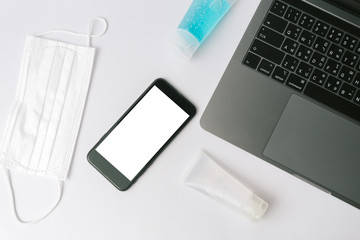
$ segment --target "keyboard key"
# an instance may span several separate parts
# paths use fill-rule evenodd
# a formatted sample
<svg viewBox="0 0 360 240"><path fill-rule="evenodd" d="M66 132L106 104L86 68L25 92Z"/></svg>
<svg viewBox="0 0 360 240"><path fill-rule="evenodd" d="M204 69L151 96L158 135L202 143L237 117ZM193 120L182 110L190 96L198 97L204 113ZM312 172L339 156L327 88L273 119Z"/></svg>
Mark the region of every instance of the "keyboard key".
<svg viewBox="0 0 360 240"><path fill-rule="evenodd" d="M325 86L325 88L335 93L338 92L340 87L342 83L343 82L338 79L332 76L329 76L327 81L326 82L324 86Z"/></svg>
<svg viewBox="0 0 360 240"><path fill-rule="evenodd" d="M356 88L346 83L344 83L341 88L339 92L339 95L346 98L346 99L350 100L354 97L356 90Z"/></svg>
<svg viewBox="0 0 360 240"><path fill-rule="evenodd" d="M355 52L358 54L360 54L360 41L359 43L355 49Z"/></svg>
<svg viewBox="0 0 360 240"><path fill-rule="evenodd" d="M274 71L272 75L272 78L280 82L284 83L286 80L289 74L289 71L286 70L278 66L277 66Z"/></svg>
<svg viewBox="0 0 360 240"><path fill-rule="evenodd" d="M313 68L313 67L303 62L300 62L300 63L296 71L297 74L304 78L308 79L310 76L312 72Z"/></svg>
<svg viewBox="0 0 360 240"><path fill-rule="evenodd" d="M254 54L250 52L248 52L247 55L244 60L243 63L248 66L254 69L256 69L261 59L259 56L257 56Z"/></svg>
<svg viewBox="0 0 360 240"><path fill-rule="evenodd" d="M310 79L312 81L321 86L324 84L328 75L328 74L317 69L315 69Z"/></svg>
<svg viewBox="0 0 360 240"><path fill-rule="evenodd" d="M344 49L334 44L330 44L332 45L330 47L327 55L331 57L336 60L340 60L340 59L342 56L344 52Z"/></svg>
<svg viewBox="0 0 360 240"><path fill-rule="evenodd" d="M267 17L264 22L264 26L265 25L268 27L281 33L283 33L287 25L287 21L273 14L269 13Z"/></svg>
<svg viewBox="0 0 360 240"><path fill-rule="evenodd" d="M341 69L338 77L342 80L346 81L347 82L351 83L355 76L355 71L352 69L348 67L344 66Z"/></svg>
<svg viewBox="0 0 360 240"><path fill-rule="evenodd" d="M275 64L268 61L264 59L260 62L260 64L257 70L262 73L268 76L270 76L272 72L275 67Z"/></svg>
<svg viewBox="0 0 360 240"><path fill-rule="evenodd" d="M354 37L350 35L346 34L345 34L344 38L341 44L344 47L350 50L354 50L357 44L358 40Z"/></svg>
<svg viewBox="0 0 360 240"><path fill-rule="evenodd" d="M302 12L294 8L290 7L289 7L285 14L284 18L294 23L297 23L298 19L299 20L301 13Z"/></svg>
<svg viewBox="0 0 360 240"><path fill-rule="evenodd" d="M316 37L317 36L305 30L304 29L300 37L299 41L303 44L309 47L311 47L315 40Z"/></svg>
<svg viewBox="0 0 360 240"><path fill-rule="evenodd" d="M286 85L296 90L301 92L304 88L307 82L307 81L296 75L292 73L291 73L286 83Z"/></svg>
<svg viewBox="0 0 360 240"><path fill-rule="evenodd" d="M256 38L253 44L250 49L252 52L258 55L267 59L268 60L277 64L280 64L285 55L285 53L261 41L257 39Z"/></svg>
<svg viewBox="0 0 360 240"><path fill-rule="evenodd" d="M300 35L302 29L299 27L291 23L289 23L289 24L285 31L285 35L286 35L291 38L295 40L297 40Z"/></svg>
<svg viewBox="0 0 360 240"><path fill-rule="evenodd" d="M354 80L353 85L357 87L358 88L360 88L360 73L357 73Z"/></svg>
<svg viewBox="0 0 360 240"><path fill-rule="evenodd" d="M327 50L330 44L331 43L326 40L320 37L316 37L318 38L316 39L314 45L314 49L322 53L326 53Z"/></svg>
<svg viewBox="0 0 360 240"><path fill-rule="evenodd" d="M327 39L336 43L340 43L341 40L344 34L342 31L335 28L331 27L329 32L327 36Z"/></svg>
<svg viewBox="0 0 360 240"><path fill-rule="evenodd" d="M304 13L301 17L298 24L302 27L307 28L305 29L311 30L311 29L315 22L315 18L312 17Z"/></svg>
<svg viewBox="0 0 360 240"><path fill-rule="evenodd" d="M285 37L282 35L266 27L262 26L258 34L258 38L264 41L265 42L270 44L276 47L280 47Z"/></svg>
<svg viewBox="0 0 360 240"><path fill-rule="evenodd" d="M303 45L300 45L296 54L296 57L306 62L308 62L310 58L313 51L312 50L308 48Z"/></svg>
<svg viewBox="0 0 360 240"><path fill-rule="evenodd" d="M281 48L283 50L288 53L293 55L293 53L294 55L298 46L298 43L288 38L287 37L283 44Z"/></svg>
<svg viewBox="0 0 360 240"><path fill-rule="evenodd" d="M321 69L323 68L327 59L327 57L317 52L314 52L314 53L310 61L310 63L316 67L320 68Z"/></svg>
<svg viewBox="0 0 360 240"><path fill-rule="evenodd" d="M317 34L323 37L325 37L329 29L329 25L318 20L317 20L312 31Z"/></svg>
<svg viewBox="0 0 360 240"><path fill-rule="evenodd" d="M360 105L360 90L358 90L355 96L354 101L356 104Z"/></svg>
<svg viewBox="0 0 360 240"><path fill-rule="evenodd" d="M331 59L329 59L326 64L324 68L325 71L335 76L337 75L341 67L341 66L342 65L337 62Z"/></svg>
<svg viewBox="0 0 360 240"><path fill-rule="evenodd" d="M282 17L284 14L287 8L287 5L279 1L275 1L270 10L271 12L276 14L277 15Z"/></svg>
<svg viewBox="0 0 360 240"><path fill-rule="evenodd" d="M286 56L282 64L282 66L288 70L293 71L295 70L299 62L299 60L289 55L286 55Z"/></svg>
<svg viewBox="0 0 360 240"><path fill-rule="evenodd" d="M355 66L357 61L358 61L359 56L351 52L347 51L346 51L343 58L341 62L350 67L354 67Z"/></svg>
<svg viewBox="0 0 360 240"><path fill-rule="evenodd" d="M325 89L310 82L309 82L306 87L304 91L304 94L330 107L358 121L360 121L360 106L358 106L351 102L341 97L330 92ZM359 94L359 103L360 101L360 94L358 92L354 99L354 102L356 102L356 96Z"/></svg>

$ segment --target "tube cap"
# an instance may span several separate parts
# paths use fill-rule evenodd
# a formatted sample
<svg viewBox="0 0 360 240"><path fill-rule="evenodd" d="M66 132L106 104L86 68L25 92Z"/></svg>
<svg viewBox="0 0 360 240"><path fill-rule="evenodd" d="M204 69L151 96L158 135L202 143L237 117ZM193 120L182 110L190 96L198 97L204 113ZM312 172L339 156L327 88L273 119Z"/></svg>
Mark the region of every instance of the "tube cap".
<svg viewBox="0 0 360 240"><path fill-rule="evenodd" d="M261 219L267 210L269 204L255 194L252 194L247 203L245 204L243 209L247 216L249 220L256 222Z"/></svg>
<svg viewBox="0 0 360 240"><path fill-rule="evenodd" d="M196 37L189 32L185 30L181 29L178 28L176 31L169 40L168 45L169 49L173 55L182 60L189 61L200 45L199 41L196 38Z"/></svg>

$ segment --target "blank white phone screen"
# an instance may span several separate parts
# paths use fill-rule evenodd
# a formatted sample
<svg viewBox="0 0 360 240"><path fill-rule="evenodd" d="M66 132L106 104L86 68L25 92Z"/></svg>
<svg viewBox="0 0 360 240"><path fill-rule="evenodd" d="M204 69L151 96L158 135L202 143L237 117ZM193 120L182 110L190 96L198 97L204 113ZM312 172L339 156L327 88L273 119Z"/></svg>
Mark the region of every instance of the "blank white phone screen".
<svg viewBox="0 0 360 240"><path fill-rule="evenodd" d="M166 142L187 119L190 116L183 110L157 87L153 86L150 90L137 104L118 125L95 150L106 159L126 177L131 181L138 173Z"/></svg>

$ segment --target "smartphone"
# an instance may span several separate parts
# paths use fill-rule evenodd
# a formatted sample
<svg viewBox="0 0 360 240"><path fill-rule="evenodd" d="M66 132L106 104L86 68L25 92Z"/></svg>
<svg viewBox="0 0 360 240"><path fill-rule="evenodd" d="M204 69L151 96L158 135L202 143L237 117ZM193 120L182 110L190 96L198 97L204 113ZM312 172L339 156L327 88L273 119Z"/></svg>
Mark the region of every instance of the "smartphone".
<svg viewBox="0 0 360 240"><path fill-rule="evenodd" d="M123 191L128 189L150 165L160 153L189 121L195 115L196 110L193 104L191 103L164 79L156 79L135 102L108 131L90 151L87 156L89 163L93 166L118 189Z"/></svg>

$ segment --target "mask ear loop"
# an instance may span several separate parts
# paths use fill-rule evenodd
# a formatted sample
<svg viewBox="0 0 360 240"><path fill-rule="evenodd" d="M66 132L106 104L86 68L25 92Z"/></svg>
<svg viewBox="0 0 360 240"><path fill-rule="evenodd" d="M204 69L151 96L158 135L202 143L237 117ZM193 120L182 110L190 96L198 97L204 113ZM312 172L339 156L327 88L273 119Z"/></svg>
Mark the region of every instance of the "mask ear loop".
<svg viewBox="0 0 360 240"><path fill-rule="evenodd" d="M16 203L15 194L11 178L10 172L9 170L4 168L9 188L10 188L12 200L12 205L14 214L19 222L25 224L34 224L42 220L52 213L53 211L58 205L61 200L63 193L64 183L62 180L58 180L59 186L59 195L55 203L51 209L44 215L36 219L28 221L24 220L20 217L18 212L17 210Z"/></svg>
<svg viewBox="0 0 360 240"><path fill-rule="evenodd" d="M102 36L106 33L108 26L108 24L105 18L101 17L96 17L92 19L91 19L88 25L88 33L81 33L62 29L49 31L34 35L37 36L42 36L54 33L63 33L81 37L85 37L88 38L88 46L91 46L91 40L92 38L96 38ZM103 31L100 33L96 34L92 34L92 27L95 21L99 21L103 23L104 27Z"/></svg>

